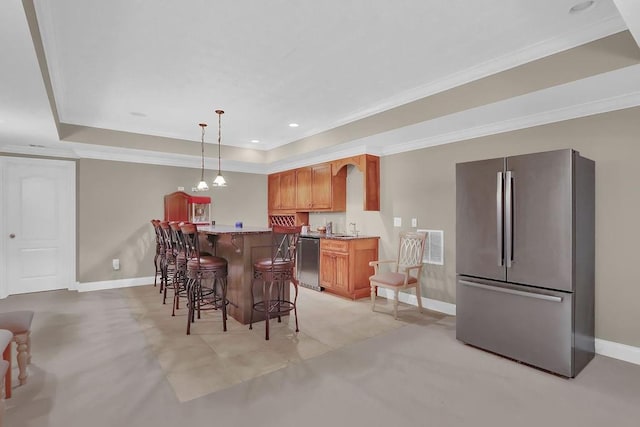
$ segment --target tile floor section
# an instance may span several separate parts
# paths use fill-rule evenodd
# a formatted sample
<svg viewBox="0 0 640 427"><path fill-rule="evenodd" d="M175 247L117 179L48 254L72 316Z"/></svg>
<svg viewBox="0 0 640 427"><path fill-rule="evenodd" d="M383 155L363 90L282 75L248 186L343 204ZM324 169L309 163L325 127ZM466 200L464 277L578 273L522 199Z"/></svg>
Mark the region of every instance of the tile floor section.
<svg viewBox="0 0 640 427"><path fill-rule="evenodd" d="M379 297L376 304L376 312L371 312L369 298L354 301L300 287L298 309L300 332L296 334L293 316L283 318L283 322L271 321L270 341L264 340L264 321L254 324L253 330L229 317L227 333L222 331L221 313L217 311L203 312L203 317L192 325L190 337L186 335L186 309L181 308L175 317L171 317L171 304L163 305L157 287L143 286L126 289L126 293L131 309L178 399L182 402L188 401L231 386L247 380L323 354L352 343L391 331L410 323L417 324L429 323L446 315L427 311L419 313L416 307L401 304L398 321L391 315L392 303Z"/></svg>

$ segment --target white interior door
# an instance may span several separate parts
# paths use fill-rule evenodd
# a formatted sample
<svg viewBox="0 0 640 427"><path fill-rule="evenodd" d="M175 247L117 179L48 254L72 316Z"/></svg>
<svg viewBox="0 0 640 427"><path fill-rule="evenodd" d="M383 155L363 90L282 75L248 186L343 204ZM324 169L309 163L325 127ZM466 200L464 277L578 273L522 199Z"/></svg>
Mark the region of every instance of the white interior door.
<svg viewBox="0 0 640 427"><path fill-rule="evenodd" d="M75 186L75 162L69 161L5 157L0 159L3 180L0 190L2 194L2 262L4 266L4 283L0 283L0 298L7 295L75 287Z"/></svg>

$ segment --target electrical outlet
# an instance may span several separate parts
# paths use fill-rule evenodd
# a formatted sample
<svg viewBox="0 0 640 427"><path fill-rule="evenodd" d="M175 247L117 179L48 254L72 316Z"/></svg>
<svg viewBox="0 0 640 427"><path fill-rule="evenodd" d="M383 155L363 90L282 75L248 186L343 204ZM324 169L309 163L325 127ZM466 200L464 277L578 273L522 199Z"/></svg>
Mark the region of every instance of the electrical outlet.
<svg viewBox="0 0 640 427"><path fill-rule="evenodd" d="M402 221L401 217L394 217L394 227L401 227L402 225Z"/></svg>
<svg viewBox="0 0 640 427"><path fill-rule="evenodd" d="M184 187L180 186L178 187L178 191L184 191Z"/></svg>
<svg viewBox="0 0 640 427"><path fill-rule="evenodd" d="M113 259L112 262L112 266L114 270L119 270L120 268L120 260L118 259Z"/></svg>
<svg viewBox="0 0 640 427"><path fill-rule="evenodd" d="M412 218L411 221L411 226L413 227L417 227L417 218Z"/></svg>

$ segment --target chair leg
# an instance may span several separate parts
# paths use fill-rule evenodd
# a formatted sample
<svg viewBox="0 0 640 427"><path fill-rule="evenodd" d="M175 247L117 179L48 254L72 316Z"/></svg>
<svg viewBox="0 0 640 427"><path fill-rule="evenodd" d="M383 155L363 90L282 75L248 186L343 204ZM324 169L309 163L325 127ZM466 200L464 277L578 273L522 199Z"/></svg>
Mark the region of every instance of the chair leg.
<svg viewBox="0 0 640 427"><path fill-rule="evenodd" d="M370 283L370 287L371 305L371 310L374 311L375 311L376 293L376 286L372 283Z"/></svg>
<svg viewBox="0 0 640 427"><path fill-rule="evenodd" d="M416 294L418 307L420 312L422 313L424 309L423 309L421 297L421 291L419 283L416 287Z"/></svg>
<svg viewBox="0 0 640 427"><path fill-rule="evenodd" d="M27 338L27 364L30 365L31 363L31 332L30 330L26 332Z"/></svg>
<svg viewBox="0 0 640 427"><path fill-rule="evenodd" d="M17 345L17 361L19 369L19 375L18 377L20 385L25 385L27 378L27 362L28 358L27 347L27 334L15 335L14 339Z"/></svg>
<svg viewBox="0 0 640 427"><path fill-rule="evenodd" d="M397 314L399 302L399 292L398 290L394 290L394 319L398 320L397 319Z"/></svg>
<svg viewBox="0 0 640 427"><path fill-rule="evenodd" d="M6 373L5 378L5 399L11 398L12 392L12 375L11 360L12 346L12 342L10 342L5 349L3 355L3 359L9 362L9 366Z"/></svg>

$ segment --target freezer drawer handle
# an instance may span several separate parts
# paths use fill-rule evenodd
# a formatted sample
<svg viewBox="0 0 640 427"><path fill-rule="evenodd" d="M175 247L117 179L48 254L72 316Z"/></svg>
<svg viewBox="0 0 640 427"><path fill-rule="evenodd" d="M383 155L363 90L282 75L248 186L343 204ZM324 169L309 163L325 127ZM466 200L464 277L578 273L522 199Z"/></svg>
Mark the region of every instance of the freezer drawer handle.
<svg viewBox="0 0 640 427"><path fill-rule="evenodd" d="M472 287L498 292L516 295L532 298L555 302L562 302L563 298L561 297L541 294L522 291L491 286L473 282L463 280L459 280L459 283Z"/></svg>

